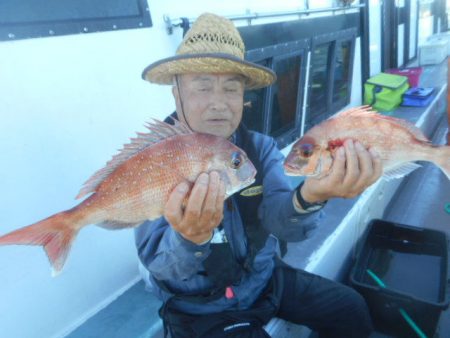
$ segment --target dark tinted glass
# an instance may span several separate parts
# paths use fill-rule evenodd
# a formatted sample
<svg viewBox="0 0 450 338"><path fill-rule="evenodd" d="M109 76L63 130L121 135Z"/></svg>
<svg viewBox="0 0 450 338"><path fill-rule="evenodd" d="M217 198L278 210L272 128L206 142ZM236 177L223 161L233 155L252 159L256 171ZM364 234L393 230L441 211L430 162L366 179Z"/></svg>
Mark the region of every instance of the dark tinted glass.
<svg viewBox="0 0 450 338"><path fill-rule="evenodd" d="M351 50L351 41L344 41L336 44L336 49L335 70L334 75L333 98L333 102L337 102L342 101L343 105L345 105L350 94L349 91L350 56Z"/></svg>
<svg viewBox="0 0 450 338"><path fill-rule="evenodd" d="M254 130L260 132L264 132L264 104L266 88L262 88L262 89L246 91L244 95L244 101L243 122L249 129ZM266 67L269 67L270 64L269 59L265 59L256 63Z"/></svg>
<svg viewBox="0 0 450 338"><path fill-rule="evenodd" d="M277 81L273 86L272 93L273 97L272 104L272 113L270 125L270 135L276 137L281 135L285 132L295 127L295 120L299 97L296 96L298 95L301 60L301 56L294 56L277 61L274 66L274 70L277 75Z"/></svg>
<svg viewBox="0 0 450 338"><path fill-rule="evenodd" d="M244 101L243 122L249 129L254 130L262 133L264 129L263 125L264 121L264 89L259 89L257 90L247 91L244 95Z"/></svg>
<svg viewBox="0 0 450 338"><path fill-rule="evenodd" d="M329 63L331 47L331 43L327 43L315 47L313 50L311 60L311 76L310 99L309 112L305 122L305 130L311 128L312 125L321 121L324 117L327 111L327 100Z"/></svg>
<svg viewBox="0 0 450 338"><path fill-rule="evenodd" d="M63 35L136 28L148 27L152 25L148 7L147 0L47 0L0 0L0 40L10 40Z"/></svg>
<svg viewBox="0 0 450 338"><path fill-rule="evenodd" d="M0 23L11 24L22 22L24 23L41 22L63 20L79 20L114 17L120 17L136 15L140 15L138 1L120 0L83 0L71 1L49 0L34 1L32 0L2 0L0 3Z"/></svg>

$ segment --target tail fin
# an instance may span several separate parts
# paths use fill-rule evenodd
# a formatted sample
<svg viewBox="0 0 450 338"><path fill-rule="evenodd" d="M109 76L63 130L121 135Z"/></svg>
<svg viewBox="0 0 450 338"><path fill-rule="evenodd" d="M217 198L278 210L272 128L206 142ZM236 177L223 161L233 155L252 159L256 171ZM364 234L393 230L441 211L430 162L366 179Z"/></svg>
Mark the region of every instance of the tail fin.
<svg viewBox="0 0 450 338"><path fill-rule="evenodd" d="M435 157L434 161L436 165L440 167L450 181L450 146L441 146L437 148L439 152L438 151L438 156Z"/></svg>
<svg viewBox="0 0 450 338"><path fill-rule="evenodd" d="M65 211L54 215L39 222L17 230L0 237L0 245L42 245L52 266L52 276L58 275L63 267L71 247L72 242L78 232L79 228L71 224L71 211Z"/></svg>

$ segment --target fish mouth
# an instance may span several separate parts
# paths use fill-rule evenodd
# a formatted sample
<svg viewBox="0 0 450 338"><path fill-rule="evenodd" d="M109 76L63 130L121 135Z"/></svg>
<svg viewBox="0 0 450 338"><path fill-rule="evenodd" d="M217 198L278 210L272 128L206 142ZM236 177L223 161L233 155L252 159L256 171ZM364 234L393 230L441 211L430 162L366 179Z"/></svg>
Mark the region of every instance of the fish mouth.
<svg viewBox="0 0 450 338"><path fill-rule="evenodd" d="M256 172L255 175L249 177L249 178L242 182L241 186L235 190L237 191L241 190L249 186L255 182L255 180Z"/></svg>
<svg viewBox="0 0 450 338"><path fill-rule="evenodd" d="M286 175L289 176L293 176L304 175L300 173L302 172L301 171L300 167L294 164L290 164L285 162L284 165L284 170Z"/></svg>
<svg viewBox="0 0 450 338"><path fill-rule="evenodd" d="M286 176L298 176L315 177L319 176L320 172L320 163L319 166L319 170L316 169L315 172L311 173L307 173L303 172L302 168L296 164L284 163L284 171Z"/></svg>
<svg viewBox="0 0 450 338"><path fill-rule="evenodd" d="M226 191L226 198L227 198L232 195L239 191L240 191L245 188L249 186L255 182L255 178L249 178L240 185L233 189L229 190Z"/></svg>
<svg viewBox="0 0 450 338"><path fill-rule="evenodd" d="M254 178L249 178L248 180L243 183L243 188L244 188L254 183L255 182L255 178L253 177Z"/></svg>

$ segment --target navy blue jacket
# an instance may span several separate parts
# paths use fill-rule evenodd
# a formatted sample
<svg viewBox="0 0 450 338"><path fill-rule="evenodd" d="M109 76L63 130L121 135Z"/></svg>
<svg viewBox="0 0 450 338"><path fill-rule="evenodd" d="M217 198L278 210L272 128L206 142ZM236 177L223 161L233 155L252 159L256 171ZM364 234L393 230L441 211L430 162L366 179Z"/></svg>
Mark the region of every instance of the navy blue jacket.
<svg viewBox="0 0 450 338"><path fill-rule="evenodd" d="M194 314L205 314L234 309L245 309L252 305L271 277L279 238L290 242L304 240L316 226L321 216L321 212L301 214L294 209L293 200L294 192L284 174L282 165L284 158L272 138L249 130L248 137L258 151L263 178L262 201L254 216L259 218L263 226L270 234L264 246L255 256L251 270L245 273L239 282L232 286L234 297L230 298L222 297L205 304L200 304L178 299L172 304L182 311ZM135 230L135 239L139 257L143 266L149 273L142 274L148 287L160 300L165 301L173 295L167 289L175 293L200 293L213 287L210 280L203 274L204 268L202 264L210 252L210 242L198 245L185 239L170 226L164 217L146 222ZM227 238L236 259L242 261L247 253L247 241L241 217L237 208L224 208L224 217L222 223ZM167 286L166 290L160 288L155 279L163 281ZM238 138L235 143L246 151ZM230 197L235 202L238 193Z"/></svg>

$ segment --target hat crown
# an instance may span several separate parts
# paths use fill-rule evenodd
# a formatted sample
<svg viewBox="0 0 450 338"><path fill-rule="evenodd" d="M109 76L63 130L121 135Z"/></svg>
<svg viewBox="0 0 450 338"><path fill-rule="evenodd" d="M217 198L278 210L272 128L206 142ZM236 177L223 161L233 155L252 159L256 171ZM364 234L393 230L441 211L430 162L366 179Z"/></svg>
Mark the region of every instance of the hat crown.
<svg viewBox="0 0 450 338"><path fill-rule="evenodd" d="M256 63L244 60L245 46L238 31L230 20L211 13L204 13L198 18L186 34L178 48L175 56L166 58L153 63L144 69L142 77L151 82L161 84L173 84L174 76L182 74L196 73L219 74L224 73L239 74L245 77L245 89L256 89L271 85L276 79L276 74L270 69Z"/></svg>
<svg viewBox="0 0 450 338"><path fill-rule="evenodd" d="M205 13L198 18L186 34L176 53L177 55L190 54L227 53L244 60L245 47L241 37L238 31L230 20L210 13Z"/></svg>

